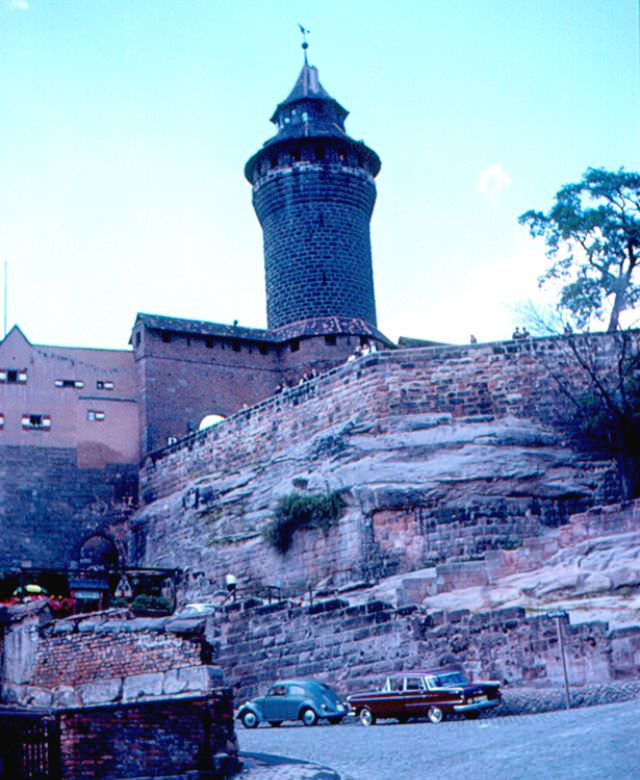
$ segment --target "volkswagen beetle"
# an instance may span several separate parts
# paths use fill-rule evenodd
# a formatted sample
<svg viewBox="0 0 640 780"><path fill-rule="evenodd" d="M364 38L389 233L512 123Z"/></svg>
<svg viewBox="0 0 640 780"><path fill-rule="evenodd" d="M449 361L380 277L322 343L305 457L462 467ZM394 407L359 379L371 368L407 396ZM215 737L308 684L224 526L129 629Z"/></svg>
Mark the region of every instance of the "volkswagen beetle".
<svg viewBox="0 0 640 780"><path fill-rule="evenodd" d="M258 697L245 702L237 711L236 716L246 728L255 728L263 721L274 727L280 726L283 721L300 721L306 726L313 726L322 718L333 724L339 723L348 713L348 707L339 701L334 691L325 683L310 679L281 680L273 684L264 696Z"/></svg>

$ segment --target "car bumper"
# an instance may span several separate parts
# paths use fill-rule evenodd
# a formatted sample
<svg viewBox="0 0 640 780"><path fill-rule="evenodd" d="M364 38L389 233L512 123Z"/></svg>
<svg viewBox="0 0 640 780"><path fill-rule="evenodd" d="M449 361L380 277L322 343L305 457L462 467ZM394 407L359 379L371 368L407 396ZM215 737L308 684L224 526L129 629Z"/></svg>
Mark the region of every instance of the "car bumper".
<svg viewBox="0 0 640 780"><path fill-rule="evenodd" d="M470 702L472 703L454 705L453 708L454 712L461 713L486 709L494 707L500 704L501 699L492 699L482 702Z"/></svg>

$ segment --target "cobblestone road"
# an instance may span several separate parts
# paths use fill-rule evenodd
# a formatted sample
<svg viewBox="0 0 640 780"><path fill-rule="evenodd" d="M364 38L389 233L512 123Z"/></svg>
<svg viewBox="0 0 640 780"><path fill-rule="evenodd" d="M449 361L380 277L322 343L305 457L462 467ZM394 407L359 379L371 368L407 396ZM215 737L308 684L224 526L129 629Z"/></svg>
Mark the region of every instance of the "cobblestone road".
<svg viewBox="0 0 640 780"><path fill-rule="evenodd" d="M307 728L296 724L275 729L264 727L251 731L238 727L241 750L290 756L331 767L341 773L344 780L442 780L460 777L464 780L544 780L638 780L640 776L640 699L631 702L535 715L513 716L474 721L448 721L436 726L426 723L401 725L388 721L366 729L358 723Z"/></svg>

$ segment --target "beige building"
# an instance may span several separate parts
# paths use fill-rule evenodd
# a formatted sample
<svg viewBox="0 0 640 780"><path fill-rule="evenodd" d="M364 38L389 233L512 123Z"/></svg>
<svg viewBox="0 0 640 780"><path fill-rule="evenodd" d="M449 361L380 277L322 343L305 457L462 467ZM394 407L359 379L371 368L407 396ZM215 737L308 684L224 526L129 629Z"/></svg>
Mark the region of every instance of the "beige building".
<svg viewBox="0 0 640 780"><path fill-rule="evenodd" d="M134 359L132 351L34 345L29 342L18 326L14 326L0 344L0 445L47 448L72 448L77 450L77 464L79 468L102 468L109 464L137 464L139 460L138 423Z"/></svg>

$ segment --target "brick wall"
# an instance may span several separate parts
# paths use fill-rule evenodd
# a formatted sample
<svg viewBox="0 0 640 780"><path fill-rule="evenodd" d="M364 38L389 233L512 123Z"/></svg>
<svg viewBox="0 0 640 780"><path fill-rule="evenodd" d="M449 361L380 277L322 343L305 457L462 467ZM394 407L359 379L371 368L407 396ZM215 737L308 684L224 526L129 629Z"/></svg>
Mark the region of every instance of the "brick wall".
<svg viewBox="0 0 640 780"><path fill-rule="evenodd" d="M61 776L68 780L119 780L123 778L162 777L216 780L230 776L239 769L238 748L233 725L233 701L229 690L221 689L206 697L161 700L59 712Z"/></svg>
<svg viewBox="0 0 640 780"><path fill-rule="evenodd" d="M31 681L31 685L52 689L65 685L76 686L109 678L123 678L146 673L159 673L174 669L198 665L202 663L200 643L183 639L175 634L149 631L101 631L95 629L81 633L55 633L42 636L36 651ZM66 627L61 623L62 631Z"/></svg>

